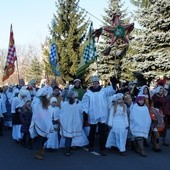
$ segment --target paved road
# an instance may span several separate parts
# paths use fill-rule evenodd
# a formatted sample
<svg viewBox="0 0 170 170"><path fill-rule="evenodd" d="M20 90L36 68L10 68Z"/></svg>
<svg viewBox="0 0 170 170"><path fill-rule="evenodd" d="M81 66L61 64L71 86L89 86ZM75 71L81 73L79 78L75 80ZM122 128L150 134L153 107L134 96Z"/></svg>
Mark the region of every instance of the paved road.
<svg viewBox="0 0 170 170"><path fill-rule="evenodd" d="M104 157L99 155L95 155L88 152L82 149L78 149L74 150L72 156L68 157L64 156L64 150L60 149L60 150L53 153L46 152L46 156L45 156L44 160L35 160L33 156L34 154L34 150L30 150L26 148L24 148L19 144L13 141L11 137L11 133L9 130L5 130L3 137L0 137L0 170L170 170L170 147L162 146L162 153L156 153L151 150L151 148L146 148L146 152L148 156L144 158L129 150L127 152L127 156L120 156L117 152L113 152L107 151L107 156ZM170 135L170 129L169 132Z"/></svg>

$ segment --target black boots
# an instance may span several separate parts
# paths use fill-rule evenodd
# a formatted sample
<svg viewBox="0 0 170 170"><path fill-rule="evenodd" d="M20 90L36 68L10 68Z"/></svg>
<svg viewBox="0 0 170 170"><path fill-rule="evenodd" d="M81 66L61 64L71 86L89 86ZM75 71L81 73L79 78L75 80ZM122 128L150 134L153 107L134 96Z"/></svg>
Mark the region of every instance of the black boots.
<svg viewBox="0 0 170 170"><path fill-rule="evenodd" d="M66 147L65 150L65 156L71 156L71 148L70 147Z"/></svg>

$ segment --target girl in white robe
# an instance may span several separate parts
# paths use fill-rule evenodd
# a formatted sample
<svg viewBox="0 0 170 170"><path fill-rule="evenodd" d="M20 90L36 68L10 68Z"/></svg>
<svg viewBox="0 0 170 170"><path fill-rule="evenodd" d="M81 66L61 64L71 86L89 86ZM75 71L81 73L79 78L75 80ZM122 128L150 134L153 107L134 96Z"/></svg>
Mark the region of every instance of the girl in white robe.
<svg viewBox="0 0 170 170"><path fill-rule="evenodd" d="M59 122L59 107L57 107L57 99L54 97L53 96L50 100L50 105L49 107L51 115L51 120L53 124L54 130L54 131L55 132L51 133L50 134L47 141L44 146L52 151L54 149L58 149L59 147L58 134L59 124L58 120Z"/></svg>
<svg viewBox="0 0 170 170"><path fill-rule="evenodd" d="M111 146L117 147L119 150L121 155L124 156L125 156L125 152L126 148L125 149L126 144L128 129L128 121L126 105L124 103L123 98L123 94L121 93L119 93L113 96L115 96L115 101L110 110L109 117L108 125L112 128L111 129L108 136L106 143L106 147L109 148L111 148Z"/></svg>
<svg viewBox="0 0 170 170"><path fill-rule="evenodd" d="M77 138L81 137L83 133L83 125L82 114L83 112L80 105L80 102L76 102L75 97L75 95L73 91L70 91L67 96L68 100L61 103L60 116L60 132L61 136L65 138L65 147L66 151L65 154L66 156L70 156L71 145L72 143L72 139L76 137ZM84 136L86 137L85 134Z"/></svg>
<svg viewBox="0 0 170 170"><path fill-rule="evenodd" d="M30 131L30 136L33 137L37 136L36 145L36 149L35 156L33 156L37 159L43 159L44 154L44 150L43 150L45 142L46 142L51 132L52 134L54 130L53 125L51 119L51 115L49 107L48 109L49 103L49 102L47 98L48 93L48 89L45 87L42 88L37 91L36 97L37 95L37 100L34 104L32 110L33 108L33 114L31 123L29 131Z"/></svg>

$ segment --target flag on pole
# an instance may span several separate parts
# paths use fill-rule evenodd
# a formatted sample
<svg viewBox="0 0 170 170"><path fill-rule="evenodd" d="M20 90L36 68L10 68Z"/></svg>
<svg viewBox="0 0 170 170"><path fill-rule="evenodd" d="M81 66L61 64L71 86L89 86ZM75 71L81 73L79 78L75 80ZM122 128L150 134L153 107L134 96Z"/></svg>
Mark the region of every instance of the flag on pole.
<svg viewBox="0 0 170 170"><path fill-rule="evenodd" d="M52 70L52 71L54 74L55 75L60 76L60 70L59 63L59 59L57 51L57 45L53 42L52 41L50 52L50 62Z"/></svg>
<svg viewBox="0 0 170 170"><path fill-rule="evenodd" d="M76 73L77 77L78 77L83 74L85 73L87 67L89 67L89 66L96 58L97 54L96 50L96 46L94 38L92 37L93 27L93 23L91 22L88 33L88 35L86 39L86 45L84 49L82 57L77 71L77 75Z"/></svg>
<svg viewBox="0 0 170 170"><path fill-rule="evenodd" d="M11 25L10 32L9 45L7 57L5 66L4 71L3 80L1 81L4 81L9 78L9 76L13 74L15 70L15 61L17 60L16 51L15 45L13 32L12 27L12 23Z"/></svg>
<svg viewBox="0 0 170 170"><path fill-rule="evenodd" d="M92 37L93 27L93 23L91 22L88 34L87 41L86 40L87 45L85 46L83 54L83 58L85 61L85 63L89 63L96 58L97 53L96 52L96 46L94 38Z"/></svg>

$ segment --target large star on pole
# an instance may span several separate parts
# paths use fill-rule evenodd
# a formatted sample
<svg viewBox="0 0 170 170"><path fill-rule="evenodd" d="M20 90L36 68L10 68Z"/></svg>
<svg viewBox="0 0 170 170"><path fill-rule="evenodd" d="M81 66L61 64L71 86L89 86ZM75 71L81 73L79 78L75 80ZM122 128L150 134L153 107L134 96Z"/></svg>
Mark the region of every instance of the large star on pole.
<svg viewBox="0 0 170 170"><path fill-rule="evenodd" d="M97 37L99 39L100 36L103 32L104 31L110 34L111 36L111 42L108 48L106 48L103 52L104 55L109 55L112 47L113 47L116 42L119 46L121 41L121 44L125 44L127 46L129 45L129 41L128 37L131 32L134 28L134 23L128 24L123 24L123 23L120 19L120 15L118 14L114 14L111 19L112 23L111 26L105 26L98 29L93 32L92 35L93 37Z"/></svg>

